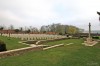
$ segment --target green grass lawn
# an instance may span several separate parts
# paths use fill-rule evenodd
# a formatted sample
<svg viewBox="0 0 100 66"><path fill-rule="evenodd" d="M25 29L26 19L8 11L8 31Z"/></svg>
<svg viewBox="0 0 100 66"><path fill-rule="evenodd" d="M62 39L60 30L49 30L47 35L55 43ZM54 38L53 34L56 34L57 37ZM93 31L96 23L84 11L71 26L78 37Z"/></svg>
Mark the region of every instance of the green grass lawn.
<svg viewBox="0 0 100 66"><path fill-rule="evenodd" d="M67 47L67 45L60 47L55 48L46 50L44 51L31 51L24 54L18 56L14 56L5 58L1 58L0 61L0 66L100 66L100 43L99 43L96 45L92 47L87 47L81 44L84 41L81 39L69 39L67 40L55 41L54 43L50 42L50 44L48 42L48 45L54 44L61 43L67 44L68 43L75 43L71 45L68 45Z"/></svg>
<svg viewBox="0 0 100 66"><path fill-rule="evenodd" d="M4 41L6 44L7 50L15 49L20 48L27 47L27 45L22 44L18 43L20 40L21 39L13 38L8 39L8 37L0 36L0 40Z"/></svg>

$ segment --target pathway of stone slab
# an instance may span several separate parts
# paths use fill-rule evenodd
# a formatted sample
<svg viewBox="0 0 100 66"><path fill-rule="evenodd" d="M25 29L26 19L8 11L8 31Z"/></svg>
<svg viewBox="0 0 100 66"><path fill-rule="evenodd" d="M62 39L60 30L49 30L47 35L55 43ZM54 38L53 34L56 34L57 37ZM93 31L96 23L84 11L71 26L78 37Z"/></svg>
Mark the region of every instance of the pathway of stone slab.
<svg viewBox="0 0 100 66"><path fill-rule="evenodd" d="M59 44L48 47L42 49L45 50L57 47L64 46L63 42L62 44ZM68 43L70 44L66 44L66 45L70 45L75 43Z"/></svg>
<svg viewBox="0 0 100 66"><path fill-rule="evenodd" d="M67 43L69 44L65 44L68 45L75 44L73 43Z"/></svg>
<svg viewBox="0 0 100 66"><path fill-rule="evenodd" d="M59 44L57 45L52 46L44 48L42 49L45 50L57 47L64 46L64 44Z"/></svg>

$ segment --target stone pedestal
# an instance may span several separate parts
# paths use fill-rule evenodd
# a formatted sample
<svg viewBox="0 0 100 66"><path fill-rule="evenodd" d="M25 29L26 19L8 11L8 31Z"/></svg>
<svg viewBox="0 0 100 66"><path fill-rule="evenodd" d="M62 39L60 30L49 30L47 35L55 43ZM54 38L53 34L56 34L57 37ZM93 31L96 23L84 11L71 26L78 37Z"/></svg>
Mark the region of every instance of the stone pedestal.
<svg viewBox="0 0 100 66"><path fill-rule="evenodd" d="M85 40L83 44L86 46L93 46L99 42L95 41L91 41L93 40L89 38L88 37L86 42Z"/></svg>
<svg viewBox="0 0 100 66"><path fill-rule="evenodd" d="M87 43L91 43L92 42L92 38L87 38L86 41Z"/></svg>
<svg viewBox="0 0 100 66"><path fill-rule="evenodd" d="M93 41L92 38L87 38L86 41L85 40L83 44L86 46L93 46L98 43L97 41Z"/></svg>

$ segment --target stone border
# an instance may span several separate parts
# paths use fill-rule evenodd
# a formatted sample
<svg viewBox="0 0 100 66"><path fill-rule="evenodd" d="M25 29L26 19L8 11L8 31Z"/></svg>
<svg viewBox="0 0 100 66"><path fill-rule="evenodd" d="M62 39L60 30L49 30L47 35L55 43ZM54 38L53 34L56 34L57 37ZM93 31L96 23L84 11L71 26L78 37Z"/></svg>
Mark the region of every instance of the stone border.
<svg viewBox="0 0 100 66"><path fill-rule="evenodd" d="M25 52L32 51L36 51L45 50L57 47L64 46L64 44L56 44L58 45L54 45L49 47L43 48L44 45L40 45L33 47L29 47L17 49L7 51L1 52L0 53L0 58L4 58L10 56L14 56L24 54ZM46 46L47 46L47 45L46 44Z"/></svg>
<svg viewBox="0 0 100 66"><path fill-rule="evenodd" d="M64 44L57 44L59 45L55 45L48 47L42 49L45 50L57 47L64 46Z"/></svg>
<svg viewBox="0 0 100 66"><path fill-rule="evenodd" d="M0 58L2 58L10 56L14 56L22 54L26 53L24 52L33 51L46 50L52 48L63 46L65 45L63 44L59 44L48 47L47 46L49 45L38 45L40 44L48 42L55 41L64 40L68 38L62 38L64 39L59 39L51 40L37 41L35 46L34 44L30 47L23 48L11 50L2 52L0 52ZM46 48L42 48L45 46L46 46ZM19 43L21 43L20 41ZM25 43L24 42L24 44L25 44Z"/></svg>
<svg viewBox="0 0 100 66"><path fill-rule="evenodd" d="M29 47L17 49L7 51L1 52L0 53L0 58L4 58L5 57L18 55L22 54L29 51L36 51L43 50L43 46L37 46L35 47Z"/></svg>
<svg viewBox="0 0 100 66"><path fill-rule="evenodd" d="M71 45L75 43L69 43L65 45Z"/></svg>

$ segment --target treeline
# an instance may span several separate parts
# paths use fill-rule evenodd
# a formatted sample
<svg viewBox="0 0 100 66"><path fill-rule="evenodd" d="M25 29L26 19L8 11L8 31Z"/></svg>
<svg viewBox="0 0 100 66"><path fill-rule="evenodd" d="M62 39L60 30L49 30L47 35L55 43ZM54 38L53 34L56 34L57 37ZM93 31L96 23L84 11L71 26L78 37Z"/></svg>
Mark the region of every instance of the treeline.
<svg viewBox="0 0 100 66"><path fill-rule="evenodd" d="M17 33L21 32L28 33L46 33L50 32L62 35L67 34L74 34L83 32L84 30L72 25L63 25L59 23L58 24L44 25L40 27L42 28L38 29L35 27L30 26L28 27L23 27L15 28L13 27L15 26L11 25L7 28L4 27L6 26L0 26L0 30L2 31L3 30L13 30Z"/></svg>
<svg viewBox="0 0 100 66"><path fill-rule="evenodd" d="M66 34L71 34L80 33L84 31L84 30L79 28L75 26L69 25L64 25L57 23L59 24L53 24L45 26L42 26L40 30L40 32L46 33L47 32L54 32L61 35Z"/></svg>

